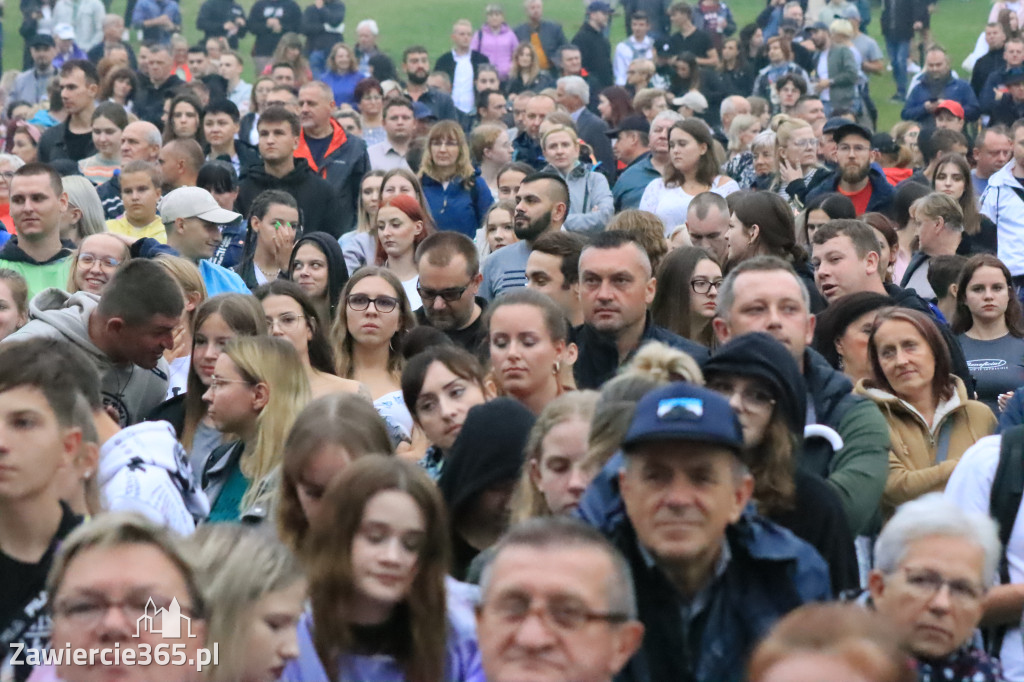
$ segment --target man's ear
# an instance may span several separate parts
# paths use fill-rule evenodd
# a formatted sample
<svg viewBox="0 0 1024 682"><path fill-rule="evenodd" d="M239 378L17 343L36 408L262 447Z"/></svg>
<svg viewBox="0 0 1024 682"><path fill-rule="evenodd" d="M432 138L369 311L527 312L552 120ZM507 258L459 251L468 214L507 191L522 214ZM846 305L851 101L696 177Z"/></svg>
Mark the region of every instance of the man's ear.
<svg viewBox="0 0 1024 682"><path fill-rule="evenodd" d="M715 317L712 321L712 327L719 343L724 343L728 341L731 336L731 332L728 323L723 319L719 317Z"/></svg>
<svg viewBox="0 0 1024 682"><path fill-rule="evenodd" d="M126 326L126 324L123 318L115 317L107 318L105 325L107 332L115 335L121 333Z"/></svg>
<svg viewBox="0 0 1024 682"><path fill-rule="evenodd" d="M880 257L878 253L873 251L867 253L865 260L866 274L871 275L877 275L879 267L879 261Z"/></svg>
<svg viewBox="0 0 1024 682"><path fill-rule="evenodd" d="M657 278L652 276L648 281L645 287L645 301L646 305L650 306L654 299L657 288Z"/></svg>

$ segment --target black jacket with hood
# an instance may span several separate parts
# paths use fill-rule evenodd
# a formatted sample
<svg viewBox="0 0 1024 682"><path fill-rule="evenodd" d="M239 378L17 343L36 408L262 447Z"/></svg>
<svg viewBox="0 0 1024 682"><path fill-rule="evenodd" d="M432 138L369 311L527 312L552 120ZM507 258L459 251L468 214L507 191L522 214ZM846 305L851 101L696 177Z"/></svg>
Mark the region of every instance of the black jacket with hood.
<svg viewBox="0 0 1024 682"><path fill-rule="evenodd" d="M249 209L254 199L264 190L277 189L291 194L297 201L300 212L300 220L304 233L317 232L325 232L337 238L341 235L340 208L328 182L316 174L304 159L296 158L294 170L279 178L268 173L262 164L252 166L248 169L246 178L240 182L239 193L236 202L236 211L244 215L249 215Z"/></svg>
<svg viewBox="0 0 1024 682"><path fill-rule="evenodd" d="M536 417L519 402L510 398L498 398L489 402L470 408L460 433L448 453L438 484L449 511L453 542L453 563L451 575L460 580L464 579L467 569L478 552L454 531L462 517L471 511L480 494L492 486L517 481L524 461L524 450Z"/></svg>
<svg viewBox="0 0 1024 682"><path fill-rule="evenodd" d="M350 275L340 246L337 240L322 232L316 232L305 235L294 243L289 263L289 273L299 248L303 245L312 242L325 256L328 268L328 296L331 319L322 321L328 325L334 319L341 294L348 281Z"/></svg>
<svg viewBox="0 0 1024 682"><path fill-rule="evenodd" d="M790 508L760 512L769 519L792 531L795 535L815 547L829 565L833 594L859 588L858 564L852 536L842 504L837 494L821 477L795 469L799 457L799 445L795 445L792 464L795 489ZM807 388L798 366L785 347L767 333L755 332L736 337L712 353L703 370L709 383L715 375L735 375L756 378L767 384L776 402L774 406L784 417L796 444L802 443L807 412ZM762 449L754 448L747 454L750 459L758 457Z"/></svg>

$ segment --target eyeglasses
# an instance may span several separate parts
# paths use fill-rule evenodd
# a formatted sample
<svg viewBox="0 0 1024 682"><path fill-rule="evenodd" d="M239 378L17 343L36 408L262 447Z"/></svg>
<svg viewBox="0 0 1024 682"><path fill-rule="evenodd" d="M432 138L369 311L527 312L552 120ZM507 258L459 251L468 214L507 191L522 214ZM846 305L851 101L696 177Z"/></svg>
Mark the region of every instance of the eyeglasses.
<svg viewBox="0 0 1024 682"><path fill-rule="evenodd" d="M236 383L251 385L251 382L244 380L235 380L225 379L214 376L211 379L209 386L209 390L215 391L224 388L229 384Z"/></svg>
<svg viewBox="0 0 1024 682"><path fill-rule="evenodd" d="M4 172L0 172L0 176L1 176L6 180L8 181L12 180L15 175L15 171L6 171Z"/></svg>
<svg viewBox="0 0 1024 682"><path fill-rule="evenodd" d="M79 254L78 260L79 266L89 267L98 262L104 267L111 269L117 268L122 263L118 259L108 256L101 257L91 253L85 252Z"/></svg>
<svg viewBox="0 0 1024 682"><path fill-rule="evenodd" d="M508 595L482 605L483 610L490 611L507 624L519 627L532 615L537 615L548 627L562 631L577 631L591 622L600 621L608 623L625 623L629 617L622 613L592 611L576 599L560 597L550 598L543 604L534 605L534 600L528 595L519 595Z"/></svg>
<svg viewBox="0 0 1024 682"><path fill-rule="evenodd" d="M361 101L382 101L383 99L382 95L378 94L367 94L362 97Z"/></svg>
<svg viewBox="0 0 1024 682"><path fill-rule="evenodd" d="M147 607L151 598L139 596L120 601L108 600L104 598L80 598L63 600L54 605L53 611L56 616L64 619L79 628L91 628L96 626L111 608L117 608L127 623L136 623L147 614ZM170 608L172 600L160 597L151 597L156 611ZM179 605L182 613L194 618L196 614L190 606Z"/></svg>
<svg viewBox="0 0 1024 682"><path fill-rule="evenodd" d="M763 411L769 409L775 405L776 401L771 394L764 390L756 388L740 389L730 382L723 380L707 382L707 388L730 399L734 396L738 397L741 409L753 412Z"/></svg>
<svg viewBox="0 0 1024 682"><path fill-rule="evenodd" d="M718 292L719 291L724 280L722 279L711 280L703 279L695 279L690 282L691 289L694 293L701 294L708 294L713 287Z"/></svg>
<svg viewBox="0 0 1024 682"><path fill-rule="evenodd" d="M460 287L456 287L440 290L425 289L417 285L417 291L424 302L433 302L437 297L441 297L445 302L452 303L460 300L470 285Z"/></svg>
<svg viewBox="0 0 1024 682"><path fill-rule="evenodd" d="M950 599L958 605L962 606L974 604L982 599L986 591L984 587L968 580L948 580L938 573L927 569L916 569L903 567L905 582L910 591L923 600L932 600L944 587L948 587Z"/></svg>
<svg viewBox="0 0 1024 682"><path fill-rule="evenodd" d="M378 313L385 314L394 311L398 305L398 299L390 296L379 296L372 298L364 294L356 294L347 296L346 301L349 308L355 311L359 312L367 310L371 302Z"/></svg>
<svg viewBox="0 0 1024 682"><path fill-rule="evenodd" d="M810 139L796 140L790 140L790 144L798 148L804 149L807 148L816 148L819 144L817 138L808 138Z"/></svg>
<svg viewBox="0 0 1024 682"><path fill-rule="evenodd" d="M870 147L863 145L854 145L840 144L837 148L839 153L843 153L843 154L851 152L858 153L858 154L865 153L870 151Z"/></svg>
<svg viewBox="0 0 1024 682"><path fill-rule="evenodd" d="M292 331L296 328L300 320L305 319L305 316L292 313L286 313L276 317L266 317L267 326L271 331L277 326L283 331L287 332Z"/></svg>

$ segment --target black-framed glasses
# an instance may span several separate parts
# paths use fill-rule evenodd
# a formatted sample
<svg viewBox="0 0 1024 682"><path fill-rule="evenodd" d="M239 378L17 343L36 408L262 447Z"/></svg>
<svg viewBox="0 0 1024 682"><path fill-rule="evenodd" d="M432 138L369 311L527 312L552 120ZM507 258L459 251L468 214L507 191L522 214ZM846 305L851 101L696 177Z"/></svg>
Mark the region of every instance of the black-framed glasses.
<svg viewBox="0 0 1024 682"><path fill-rule="evenodd" d="M535 600L526 594L513 594L499 597L492 601L484 603L481 607L484 611L489 611L509 625L520 626L532 615L537 615L548 627L563 631L576 631L592 622L604 622L614 624L624 623L630 619L626 613L592 611L578 599L563 597L547 598L546 603L534 604Z"/></svg>
<svg viewBox="0 0 1024 682"><path fill-rule="evenodd" d="M722 278L711 280L700 278L691 280L690 285L693 292L699 294L708 294L713 287L717 291L719 291L724 280Z"/></svg>
<svg viewBox="0 0 1024 682"><path fill-rule="evenodd" d="M378 313L385 314L394 311L398 305L398 299L394 297L383 295L372 298L365 294L351 294L346 299L346 303L350 309L359 312L366 311L372 302Z"/></svg>
<svg viewBox="0 0 1024 682"><path fill-rule="evenodd" d="M470 286L468 283L466 286L437 290L423 288L417 284L417 291L424 302L433 301L440 296L445 302L451 303L460 300Z"/></svg>

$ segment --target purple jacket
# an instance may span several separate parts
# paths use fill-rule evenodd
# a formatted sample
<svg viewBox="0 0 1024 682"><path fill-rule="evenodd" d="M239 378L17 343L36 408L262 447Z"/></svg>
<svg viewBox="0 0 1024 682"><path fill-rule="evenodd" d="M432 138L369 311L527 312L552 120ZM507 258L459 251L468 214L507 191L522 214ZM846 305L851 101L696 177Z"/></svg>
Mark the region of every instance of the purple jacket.
<svg viewBox="0 0 1024 682"><path fill-rule="evenodd" d="M502 24L497 34L493 33L488 25L481 27L474 35L470 48L485 55L498 72L500 80L504 81L508 78L514 52L519 43L517 36L507 24Z"/></svg>
<svg viewBox="0 0 1024 682"><path fill-rule="evenodd" d="M393 658L386 656L347 656L332 676L326 673L315 650L312 637L312 614L308 609L298 624L299 656L287 665L280 682L307 682L334 679L349 682L405 682L404 674ZM474 605L478 594L477 588L448 578L445 583L448 590L447 600L448 641L443 679L447 682L486 682L478 648L475 627Z"/></svg>

